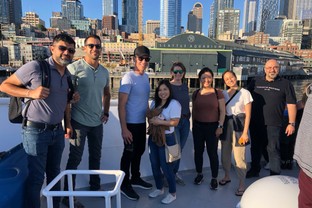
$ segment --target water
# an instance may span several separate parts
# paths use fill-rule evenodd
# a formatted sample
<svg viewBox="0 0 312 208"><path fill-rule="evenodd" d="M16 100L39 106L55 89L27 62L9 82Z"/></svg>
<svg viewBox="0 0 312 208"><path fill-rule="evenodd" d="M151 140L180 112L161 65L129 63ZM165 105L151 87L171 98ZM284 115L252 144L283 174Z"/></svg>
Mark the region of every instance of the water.
<svg viewBox="0 0 312 208"><path fill-rule="evenodd" d="M304 88L307 84L312 83L312 78L308 79L300 80L293 80L291 81L295 89L296 96L297 100L301 100L302 96L304 92L303 90Z"/></svg>

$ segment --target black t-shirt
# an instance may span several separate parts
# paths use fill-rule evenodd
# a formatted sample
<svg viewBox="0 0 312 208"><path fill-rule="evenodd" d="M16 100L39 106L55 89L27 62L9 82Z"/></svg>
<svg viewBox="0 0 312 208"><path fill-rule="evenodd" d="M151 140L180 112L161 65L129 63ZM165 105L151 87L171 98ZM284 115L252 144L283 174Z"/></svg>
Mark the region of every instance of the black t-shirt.
<svg viewBox="0 0 312 208"><path fill-rule="evenodd" d="M280 77L277 77L274 81L270 82L265 80L265 77L257 77L249 83L248 89L251 93L254 100L252 107L252 114L251 123L256 124L263 124L273 126L282 126L283 116L283 112L285 108L286 104L296 104L296 98L294 88L290 81Z"/></svg>

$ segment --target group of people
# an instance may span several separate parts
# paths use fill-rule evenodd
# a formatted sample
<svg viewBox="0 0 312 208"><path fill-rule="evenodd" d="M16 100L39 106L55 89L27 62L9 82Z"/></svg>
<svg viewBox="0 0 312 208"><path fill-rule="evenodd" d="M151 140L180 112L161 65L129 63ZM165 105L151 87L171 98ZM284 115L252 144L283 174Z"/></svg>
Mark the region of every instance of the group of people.
<svg viewBox="0 0 312 208"><path fill-rule="evenodd" d="M22 129L23 145L28 157L28 175L25 187L25 208L40 208L40 192L46 175L48 184L60 171L60 164L65 142L64 135L69 141L69 153L66 169L77 169L81 161L86 139L89 147L89 169L101 169L100 165L103 134L103 126L109 119L110 98L109 77L108 70L98 63L101 52L101 38L93 34L86 38L83 47L86 56L71 64L75 51L75 41L68 35L63 33L54 37L53 42L50 48L52 56L47 59L51 72L51 87L41 87L41 75L39 63L33 61L25 64L1 84L0 90L10 95L30 99L30 105L25 115ZM264 76L253 80L246 89L238 87L235 72L228 70L222 74L222 79L228 88L224 91L213 87L213 71L207 67L201 69L198 75L201 87L191 95L192 107L192 128L194 147L194 161L197 174L193 183L198 185L203 182L203 154L206 147L210 163L211 173L210 189L214 190L230 182L231 154L233 150L239 183L235 194L241 196L245 189L245 178L259 176L261 158L263 150L267 148L271 175L281 174L280 139L283 134L290 136L296 132L296 99L294 89L289 81L279 77L279 63L272 59L266 62L264 68ZM118 96L118 112L124 146L119 168L126 173L121 186L121 194L132 200L138 200L139 196L133 188L152 189L153 185L143 180L140 173L141 158L146 148L147 115L156 114L148 118L149 127L161 127L161 134L150 134L148 140L149 156L156 189L148 195L153 198L165 194L164 187L167 181L169 189L168 194L162 199L162 203L168 204L176 200L176 184L186 185L178 172L180 161L166 162L166 147L179 143L182 152L189 134L191 119L189 89L183 81L186 73L186 67L180 62L173 63L170 71L172 79L159 81L153 100L149 106L150 87L148 76L145 72L151 58L149 48L139 45L134 52L134 69L126 73L122 78ZM312 175L311 152L306 148L311 146L310 134L305 133L304 128L309 129L308 125L311 120L311 106L303 116L303 123L298 132L299 143L296 147L295 158L302 169L299 176L299 184L302 191L299 195L300 208L311 207L311 198ZM101 190L100 176L91 174L89 182L91 191ZM248 171L245 157L246 147L251 141L252 168ZM218 156L218 143L221 139L221 161L225 176L218 182L219 161ZM68 99L69 85L67 80L70 75L75 91L72 101ZM288 122L286 129L282 128L283 113L286 105L288 112ZM59 207L61 199L54 196L53 207ZM75 198L74 205L78 208L85 207ZM68 206L70 201L65 196L61 202ZM60 190L62 184L58 183L52 190ZM64 190L68 190L68 181L65 177ZM60 123L65 116L65 130ZM306 106L310 107L312 100L308 99Z"/></svg>

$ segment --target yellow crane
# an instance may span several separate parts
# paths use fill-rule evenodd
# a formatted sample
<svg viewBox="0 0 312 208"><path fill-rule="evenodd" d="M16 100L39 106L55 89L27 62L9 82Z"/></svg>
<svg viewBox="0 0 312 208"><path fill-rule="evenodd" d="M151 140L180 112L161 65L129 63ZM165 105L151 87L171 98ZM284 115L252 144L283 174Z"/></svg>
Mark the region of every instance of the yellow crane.
<svg viewBox="0 0 312 208"><path fill-rule="evenodd" d="M138 43L139 45L143 45L143 0L138 0L138 31L139 39Z"/></svg>

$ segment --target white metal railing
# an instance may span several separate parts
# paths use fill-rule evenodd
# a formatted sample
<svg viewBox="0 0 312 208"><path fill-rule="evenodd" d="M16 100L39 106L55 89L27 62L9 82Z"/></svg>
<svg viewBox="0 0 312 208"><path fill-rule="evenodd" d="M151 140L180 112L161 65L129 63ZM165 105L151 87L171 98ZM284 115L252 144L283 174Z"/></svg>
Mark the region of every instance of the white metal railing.
<svg viewBox="0 0 312 208"><path fill-rule="evenodd" d="M122 182L125 175L124 171L118 170L64 170L56 177L42 190L42 194L47 197L47 208L53 208L53 197L69 197L69 207L74 208L74 196L89 197L105 197L105 208L111 208L111 197L116 196L116 207L121 208L121 200L120 187ZM114 187L112 190L102 191L89 191L73 190L73 184L72 175L92 175L90 174L109 175L114 175L116 182ZM65 176L69 177L68 178L68 191L51 191L52 187Z"/></svg>

